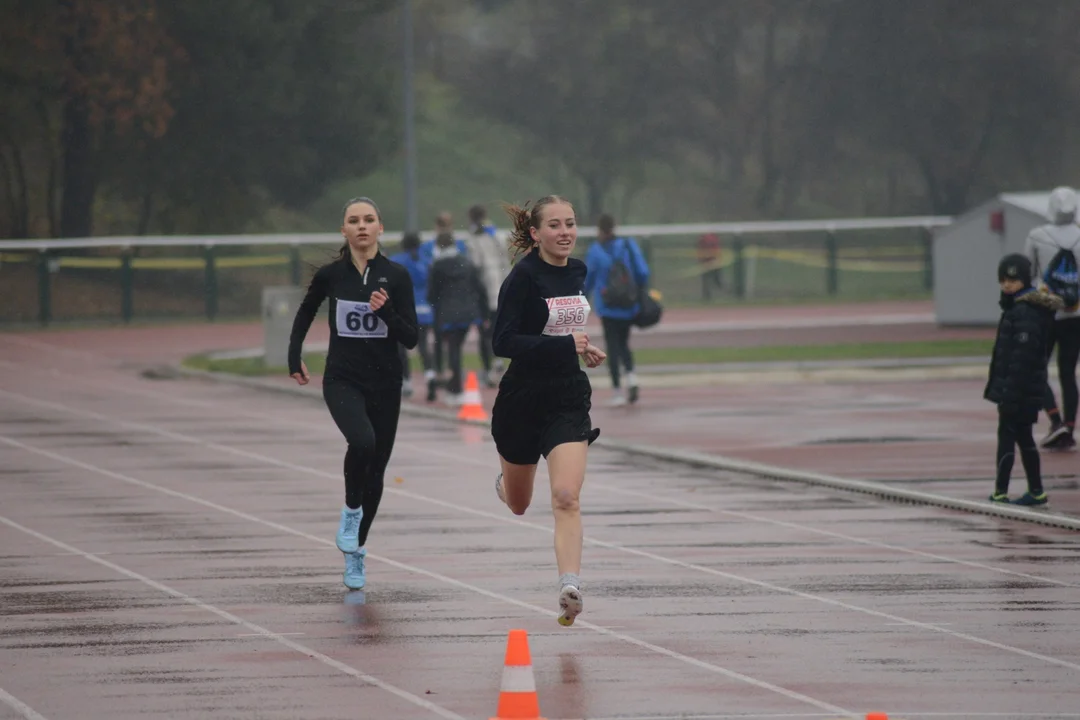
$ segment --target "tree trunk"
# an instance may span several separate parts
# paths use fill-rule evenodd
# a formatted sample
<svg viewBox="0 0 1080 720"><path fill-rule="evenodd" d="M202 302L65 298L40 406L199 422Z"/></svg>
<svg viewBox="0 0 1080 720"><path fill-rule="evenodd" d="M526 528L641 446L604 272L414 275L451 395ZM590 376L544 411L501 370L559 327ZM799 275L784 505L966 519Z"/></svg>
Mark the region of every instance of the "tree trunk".
<svg viewBox="0 0 1080 720"><path fill-rule="evenodd" d="M92 233L92 213L98 178L94 160L93 132L90 126L88 109L84 99L77 96L69 99L65 105L61 143L62 149L62 195L60 203L60 237L89 237Z"/></svg>

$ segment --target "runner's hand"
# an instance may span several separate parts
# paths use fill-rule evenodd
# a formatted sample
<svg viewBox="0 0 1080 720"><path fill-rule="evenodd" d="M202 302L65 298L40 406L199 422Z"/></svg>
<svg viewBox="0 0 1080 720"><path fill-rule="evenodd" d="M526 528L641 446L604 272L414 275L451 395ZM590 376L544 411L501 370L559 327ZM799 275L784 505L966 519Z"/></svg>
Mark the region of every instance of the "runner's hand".
<svg viewBox="0 0 1080 720"><path fill-rule="evenodd" d="M594 368L600 365L607 357L605 352L589 344L584 353L584 357L587 367Z"/></svg>
<svg viewBox="0 0 1080 720"><path fill-rule="evenodd" d="M373 312L379 310L388 300L388 294L381 288L371 294L370 301L370 307Z"/></svg>
<svg viewBox="0 0 1080 720"><path fill-rule="evenodd" d="M573 332L572 336L575 342L575 350L578 355L583 354L589 345L588 335L583 332Z"/></svg>
<svg viewBox="0 0 1080 720"><path fill-rule="evenodd" d="M306 365L302 360L301 365L301 372L291 374L292 378L296 379L299 385L305 385L310 381L310 376L306 367Z"/></svg>

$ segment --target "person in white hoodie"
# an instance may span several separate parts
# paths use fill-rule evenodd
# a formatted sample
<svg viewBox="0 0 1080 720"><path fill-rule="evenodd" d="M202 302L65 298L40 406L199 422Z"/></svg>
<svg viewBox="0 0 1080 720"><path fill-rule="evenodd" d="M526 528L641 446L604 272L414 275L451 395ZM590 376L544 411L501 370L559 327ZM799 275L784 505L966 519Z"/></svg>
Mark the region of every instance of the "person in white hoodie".
<svg viewBox="0 0 1080 720"><path fill-rule="evenodd" d="M509 244L498 236L495 226L488 222L485 207L475 204L469 209L470 233L465 242L468 249L468 256L477 268L486 288L489 309L479 328L479 352L483 368L480 380L489 387L495 387L496 383L492 373L501 374L504 367L502 358L494 358L492 348L492 332L500 288L510 269Z"/></svg>
<svg viewBox="0 0 1080 720"><path fill-rule="evenodd" d="M1025 241L1024 253L1032 263L1033 275L1039 289L1066 296L1076 291L1075 260L1080 260L1080 227L1076 222L1078 199L1077 192L1068 186L1054 188L1049 199L1048 208L1051 222L1033 229ZM1045 449L1066 449L1075 447L1074 431L1078 402L1076 371L1080 350L1080 307L1070 303L1068 297L1064 297L1066 307L1056 313L1047 348L1048 362L1056 345L1058 374L1061 386L1062 408L1058 408L1053 391L1048 382L1045 391L1044 408L1051 423L1050 430L1039 444Z"/></svg>

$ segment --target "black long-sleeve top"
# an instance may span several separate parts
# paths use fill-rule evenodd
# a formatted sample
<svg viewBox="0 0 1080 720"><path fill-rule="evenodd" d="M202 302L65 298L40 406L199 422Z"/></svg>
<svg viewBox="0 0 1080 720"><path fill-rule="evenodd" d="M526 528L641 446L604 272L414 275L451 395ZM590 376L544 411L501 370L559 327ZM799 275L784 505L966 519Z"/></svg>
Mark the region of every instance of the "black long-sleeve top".
<svg viewBox="0 0 1080 720"><path fill-rule="evenodd" d="M300 372L303 341L324 299L330 299L328 319L330 330L330 338L325 375L369 385L384 386L401 385L403 373L398 347L399 343L410 349L416 346L418 339L414 292L411 277L404 266L391 261L379 251L367 264L362 274L348 256L323 266L316 271L294 319L288 351L289 374ZM372 312L369 304L371 293L382 288L390 298L379 310Z"/></svg>
<svg viewBox="0 0 1080 720"><path fill-rule="evenodd" d="M584 329L590 308L584 292L587 271L585 263L572 257L566 266L556 266L546 263L535 248L514 265L500 289L492 339L494 355L512 360L506 377L523 381L567 376L582 372L571 333Z"/></svg>

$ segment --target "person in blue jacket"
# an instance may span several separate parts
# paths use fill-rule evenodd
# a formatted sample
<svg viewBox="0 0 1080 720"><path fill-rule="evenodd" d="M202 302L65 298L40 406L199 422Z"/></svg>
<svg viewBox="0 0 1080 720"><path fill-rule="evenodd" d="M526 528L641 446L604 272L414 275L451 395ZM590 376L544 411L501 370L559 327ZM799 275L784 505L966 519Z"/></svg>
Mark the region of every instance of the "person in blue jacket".
<svg viewBox="0 0 1080 720"><path fill-rule="evenodd" d="M640 308L639 301L640 293L648 286L649 268L638 245L632 238L616 236L614 218L608 214L602 214L597 223L597 241L591 244L586 254L587 275L585 291L597 316L601 318L614 394L611 405L620 405L637 402L639 394L633 356L630 346L630 335L634 319ZM624 396L621 386L620 366L625 369L628 394Z"/></svg>
<svg viewBox="0 0 1080 720"><path fill-rule="evenodd" d="M427 291L430 263L425 263L421 255L421 240L418 233L408 232L403 235L401 243L401 251L390 259L406 268L413 282L418 334L417 349L421 358L428 390L427 400L432 403L435 399L435 371L428 345L428 330L433 326L433 314L431 305L427 302ZM399 351L402 361L404 377L402 391L405 398L412 395L411 371L407 350L403 345L399 345Z"/></svg>
<svg viewBox="0 0 1080 720"><path fill-rule="evenodd" d="M420 259L429 274L435 260L442 255L451 252L450 248L440 249L437 245L437 240L440 236L448 234L453 236L453 219L451 213L444 211L436 215L434 237L422 243L419 250ZM441 327L433 324L432 328L433 340L433 367L437 380L429 381L428 402L435 402L435 387L443 382L443 353L444 339ZM464 240L456 238L453 246L458 254L464 257L468 257L468 249Z"/></svg>

